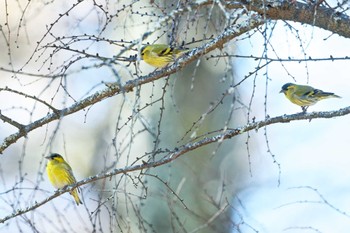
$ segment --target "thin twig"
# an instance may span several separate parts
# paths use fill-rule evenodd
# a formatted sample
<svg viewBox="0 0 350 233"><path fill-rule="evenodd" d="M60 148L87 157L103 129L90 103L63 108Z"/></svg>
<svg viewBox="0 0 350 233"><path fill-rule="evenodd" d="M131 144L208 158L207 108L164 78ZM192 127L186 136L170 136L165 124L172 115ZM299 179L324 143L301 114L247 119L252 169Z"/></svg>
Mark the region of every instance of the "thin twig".
<svg viewBox="0 0 350 233"><path fill-rule="evenodd" d="M222 34L200 47L191 50L187 55L180 58L175 64L153 72L148 75L140 77L136 79L127 81L122 87L118 82L114 85L109 84L108 87L89 96L82 100L75 103L69 107L59 110L40 119L26 126L25 127L25 132L27 133L33 130L60 118L74 113L94 104L100 102L105 99L117 95L133 91L133 88L149 83L172 74L183 68L184 66L215 49L222 46L226 42L248 31L252 28L262 24L263 20L255 20L249 19L248 21L241 24L233 25L226 28L222 33ZM0 154L2 154L5 149L17 141L17 140L26 135L24 132L20 131L5 138L2 144L0 144Z"/></svg>
<svg viewBox="0 0 350 233"><path fill-rule="evenodd" d="M10 118L6 116L1 113L1 109L0 111L0 119L7 123L8 123L19 129L19 131L22 131L23 130L25 126L21 124L16 121L15 121Z"/></svg>
<svg viewBox="0 0 350 233"><path fill-rule="evenodd" d="M169 163L174 160L187 153L203 146L232 138L246 132L253 130L258 130L263 127L273 124L280 123L287 123L292 121L307 120L322 118L332 118L338 116L342 116L350 114L350 106L336 111L321 112L301 113L279 116L271 118L268 118L264 120L250 123L244 126L233 129L229 129L220 134L194 142L188 143L176 148L169 152L163 158L153 162L144 163L120 168L113 169L112 171L99 174L92 176L59 190L51 196L40 202L36 202L31 206L24 209L18 209L13 213L0 219L0 223L4 223L8 220L33 210L39 207L53 199L73 189L92 182L121 174L129 173L134 171L138 171L156 167Z"/></svg>

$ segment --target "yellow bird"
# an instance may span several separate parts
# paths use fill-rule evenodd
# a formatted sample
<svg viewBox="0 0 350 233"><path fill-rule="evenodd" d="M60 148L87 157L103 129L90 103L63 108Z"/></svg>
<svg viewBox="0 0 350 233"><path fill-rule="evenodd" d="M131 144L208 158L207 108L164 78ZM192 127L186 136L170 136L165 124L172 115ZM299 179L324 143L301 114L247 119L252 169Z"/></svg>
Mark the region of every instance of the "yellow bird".
<svg viewBox="0 0 350 233"><path fill-rule="evenodd" d="M154 44L152 45L147 45L141 48L141 57L144 61L150 65L158 68L162 68L166 66L170 63L173 62L182 55L189 50L187 49L173 48L168 45L164 44Z"/></svg>
<svg viewBox="0 0 350 233"><path fill-rule="evenodd" d="M72 184L76 183L76 180L73 174L72 168L70 166L63 158L62 156L56 153L54 153L50 155L45 157L49 160L46 169L48 177L51 183L55 188L59 189ZM69 192L73 197L77 205L82 204L83 204L79 197L77 188L76 188Z"/></svg>
<svg viewBox="0 0 350 233"><path fill-rule="evenodd" d="M313 88L313 87L305 85L300 85L291 83L287 83L282 86L280 93L284 93L287 98L293 103L297 105L301 106L303 112L306 112L308 107L315 104L319 101L328 98L341 98L341 97L330 92L325 92L321 90Z"/></svg>

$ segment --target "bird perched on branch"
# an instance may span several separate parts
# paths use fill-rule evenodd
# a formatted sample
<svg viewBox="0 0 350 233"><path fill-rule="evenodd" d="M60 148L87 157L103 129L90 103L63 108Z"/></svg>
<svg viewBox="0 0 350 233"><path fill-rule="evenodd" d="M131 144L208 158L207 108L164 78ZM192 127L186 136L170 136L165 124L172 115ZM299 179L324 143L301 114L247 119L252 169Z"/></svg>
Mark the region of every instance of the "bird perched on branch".
<svg viewBox="0 0 350 233"><path fill-rule="evenodd" d="M301 106L303 112L306 112L308 107L315 104L319 101L328 98L341 98L341 97L330 92L325 92L307 85L300 85L291 83L287 83L282 86L280 93L284 93L287 98L293 103L297 105Z"/></svg>
<svg viewBox="0 0 350 233"><path fill-rule="evenodd" d="M162 68L166 66L170 63L173 62L182 55L189 50L187 49L175 48L168 46L170 45L162 44L154 44L152 45L147 45L141 48L141 57L144 61L150 65L158 68Z"/></svg>
<svg viewBox="0 0 350 233"><path fill-rule="evenodd" d="M70 166L63 158L62 156L56 153L54 153L50 155L45 157L49 160L46 169L48 177L51 183L55 188L59 189L72 184L76 183L76 180L73 174L72 168ZM79 197L78 192L78 188L76 188L72 190L71 189L70 193L73 197L77 205L82 204L83 204Z"/></svg>

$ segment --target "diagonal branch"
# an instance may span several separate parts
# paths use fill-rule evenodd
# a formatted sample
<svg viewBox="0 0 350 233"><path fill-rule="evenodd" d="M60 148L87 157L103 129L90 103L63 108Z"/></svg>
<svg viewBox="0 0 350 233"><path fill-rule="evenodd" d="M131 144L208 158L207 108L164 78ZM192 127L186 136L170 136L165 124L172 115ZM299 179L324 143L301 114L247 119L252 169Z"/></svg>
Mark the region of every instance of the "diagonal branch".
<svg viewBox="0 0 350 233"><path fill-rule="evenodd" d="M0 112L0 119L3 120L3 121L8 123L19 129L19 131L23 130L24 129L24 125L21 124L14 120L13 120L10 118L6 116L1 113L1 109Z"/></svg>
<svg viewBox="0 0 350 233"><path fill-rule="evenodd" d="M35 96L29 95L25 93L9 88L7 86L4 88L0 88L0 91L6 91L20 95L26 97L24 98L29 98L39 102L43 104L49 108L54 112L58 113L58 110L51 105Z"/></svg>
<svg viewBox="0 0 350 233"><path fill-rule="evenodd" d="M250 123L244 126L233 129L224 130L223 132L212 137L207 137L195 142L188 143L176 148L169 152L162 158L156 161L134 165L123 168L117 168L112 170L112 171L91 176L74 184L58 190L51 196L40 202L36 202L31 206L24 209L18 209L13 213L0 219L0 223L3 223L11 219L31 211L41 206L59 196L77 187L99 180L122 174L133 172L160 166L171 162L183 155L200 147L232 138L241 134L254 130L258 130L263 127L273 124L280 123L288 123L292 121L309 120L323 118L332 118L338 116L342 116L350 114L350 106L335 111L321 112L301 113L279 116L271 118L268 118L264 120Z"/></svg>
<svg viewBox="0 0 350 233"><path fill-rule="evenodd" d="M263 21L258 19L254 20L250 19L239 24L230 26L223 31L222 34L200 47L194 49L185 56L181 58L174 64L170 66L133 80L128 81L123 85L121 86L117 83L93 94L80 101L77 102L71 106L54 112L32 123L25 126L23 131L20 131L5 138L2 144L0 144L0 154L2 154L5 149L30 132L40 127L53 121L74 113L103 100L104 99L126 92L131 92L135 87L152 82L161 78L166 77L176 72L186 65L204 55L217 48L222 47L223 44L232 39L262 24Z"/></svg>
<svg viewBox="0 0 350 233"><path fill-rule="evenodd" d="M266 16L267 19L278 20L287 20L318 27L347 38L350 38L350 17L346 14L340 12L333 8L311 3L312 1L308 4L296 1L286 0L242 0L240 1L225 1L226 8L231 9L241 9L243 6L250 11L256 12L262 16Z"/></svg>

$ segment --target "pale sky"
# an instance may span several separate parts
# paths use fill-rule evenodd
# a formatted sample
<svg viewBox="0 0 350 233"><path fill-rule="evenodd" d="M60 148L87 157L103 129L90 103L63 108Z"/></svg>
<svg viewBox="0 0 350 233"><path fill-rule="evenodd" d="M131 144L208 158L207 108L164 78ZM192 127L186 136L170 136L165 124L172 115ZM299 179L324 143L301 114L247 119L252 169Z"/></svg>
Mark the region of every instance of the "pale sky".
<svg viewBox="0 0 350 233"><path fill-rule="evenodd" d="M284 124L275 124L267 127L268 141L272 152L281 166L281 183L278 188L278 171L267 151L263 128L258 133L252 132L254 140L250 146L255 149L252 158L253 177L247 179L254 184L238 195L243 201L246 209L242 211L246 217L245 221L254 226L261 232L316 232L315 228L321 232L328 232L347 233L350 228L350 217L349 186L350 172L349 138L348 133L350 129L349 116L330 119L315 119L311 121L296 121ZM297 84L307 84L322 90L336 93L342 99L331 99L325 100L309 108L307 112L336 110L348 106L350 98L348 72L349 61L308 62L306 68L304 63L290 62L284 64L289 73L294 76ZM350 55L350 40L334 35L327 39L329 32L297 24L291 24L298 29L303 39L308 45L306 49L307 57L319 58L332 56L337 57L344 57ZM277 62L267 68L269 80L267 114L272 117L300 112L301 108L291 103L279 92L283 84L289 82L296 83ZM298 42L280 25L275 30L272 43L280 58L292 57L297 58L303 58ZM263 69L258 75L256 97L252 116L256 116L257 120L261 120L265 117L263 106L265 90L265 78L262 74L267 70ZM238 54L261 56L262 40L255 37L248 43L238 47ZM239 76L243 77L247 72L246 66L251 62L247 60L240 60L237 64ZM252 81L244 84L246 88L242 98L249 100ZM312 188L317 190L334 208L338 208L339 212L325 204L313 202L323 202L316 192ZM253 232L250 228L241 232ZM344 216L341 212L347 212L349 216ZM307 188L300 186L311 186Z"/></svg>

